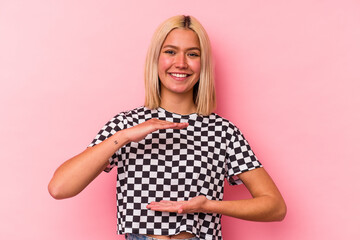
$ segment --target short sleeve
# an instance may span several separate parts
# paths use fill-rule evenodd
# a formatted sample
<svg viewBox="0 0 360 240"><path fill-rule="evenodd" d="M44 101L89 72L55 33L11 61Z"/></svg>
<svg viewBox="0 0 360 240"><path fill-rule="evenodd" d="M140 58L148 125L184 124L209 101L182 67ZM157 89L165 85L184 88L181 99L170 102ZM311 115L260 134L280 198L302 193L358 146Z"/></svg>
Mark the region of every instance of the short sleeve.
<svg viewBox="0 0 360 240"><path fill-rule="evenodd" d="M262 167L261 163L260 163L255 155L251 149L249 144L240 131L236 126L230 126L227 132L227 148L226 153L227 179L230 185L238 185L243 183L237 176L238 174L261 167Z"/></svg>
<svg viewBox="0 0 360 240"><path fill-rule="evenodd" d="M93 146L98 144L110 137L118 131L119 131L125 128L124 125L123 116L120 114L118 114L105 124L98 133L93 140L88 146L89 147L93 147ZM111 169L115 166L116 166L119 160L120 156L117 150L109 159L109 164L104 171L109 173Z"/></svg>

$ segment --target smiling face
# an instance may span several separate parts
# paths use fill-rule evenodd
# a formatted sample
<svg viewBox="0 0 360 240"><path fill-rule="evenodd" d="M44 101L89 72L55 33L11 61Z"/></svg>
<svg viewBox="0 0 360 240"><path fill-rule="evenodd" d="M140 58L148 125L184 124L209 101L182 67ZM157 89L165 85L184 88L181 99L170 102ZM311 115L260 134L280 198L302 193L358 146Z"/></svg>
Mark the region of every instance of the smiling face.
<svg viewBox="0 0 360 240"><path fill-rule="evenodd" d="M192 96L194 86L197 82L199 80L201 67L201 56L199 40L196 33L188 29L174 29L169 33L164 42L160 52L158 63L158 72L161 84L161 96L163 97L170 93L184 94L188 94Z"/></svg>

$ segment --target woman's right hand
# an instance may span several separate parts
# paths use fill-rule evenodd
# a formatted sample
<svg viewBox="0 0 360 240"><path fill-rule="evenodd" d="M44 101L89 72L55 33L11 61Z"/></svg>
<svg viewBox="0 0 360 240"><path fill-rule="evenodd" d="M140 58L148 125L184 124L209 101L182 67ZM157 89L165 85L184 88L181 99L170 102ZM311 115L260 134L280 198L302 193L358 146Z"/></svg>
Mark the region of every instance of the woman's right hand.
<svg viewBox="0 0 360 240"><path fill-rule="evenodd" d="M76 195L80 192L94 179L108 166L108 159L120 148L130 142L137 142L145 138L149 134L157 130L170 128L177 129L181 129L187 127L189 123L175 123L157 119L150 119L150 120L127 129L120 130L113 135L102 142L92 147L89 147L81 153L66 161L55 171L54 175L50 181L48 188L50 193L54 198L59 199L68 198Z"/></svg>
<svg viewBox="0 0 360 240"><path fill-rule="evenodd" d="M163 120L158 120L160 119L153 118L135 126L127 129L122 130L123 133L125 138L126 138L127 142L137 142L143 139L149 134L160 129L181 129L185 128L190 124L183 122L185 123L176 123Z"/></svg>

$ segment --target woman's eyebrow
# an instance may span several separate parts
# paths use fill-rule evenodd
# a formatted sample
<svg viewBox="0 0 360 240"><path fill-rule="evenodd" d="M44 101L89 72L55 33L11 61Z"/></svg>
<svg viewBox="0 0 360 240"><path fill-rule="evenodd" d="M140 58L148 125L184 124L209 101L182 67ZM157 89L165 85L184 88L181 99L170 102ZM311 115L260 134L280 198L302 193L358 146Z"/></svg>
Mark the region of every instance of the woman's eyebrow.
<svg viewBox="0 0 360 240"><path fill-rule="evenodd" d="M176 46L172 45L166 45L162 47L165 48L169 48L180 49ZM191 47L186 49L187 50L196 50L201 51L200 48L196 47Z"/></svg>

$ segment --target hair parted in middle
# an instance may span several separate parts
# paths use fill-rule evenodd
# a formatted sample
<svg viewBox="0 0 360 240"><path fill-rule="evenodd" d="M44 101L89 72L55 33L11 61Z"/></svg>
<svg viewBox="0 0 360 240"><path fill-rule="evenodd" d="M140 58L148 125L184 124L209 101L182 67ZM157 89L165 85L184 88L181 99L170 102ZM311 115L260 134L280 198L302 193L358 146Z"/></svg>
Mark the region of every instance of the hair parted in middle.
<svg viewBox="0 0 360 240"><path fill-rule="evenodd" d="M191 16L178 15L168 19L159 26L155 32L148 50L145 65L145 106L151 109L158 108L160 105L161 100L160 95L160 88L158 70L158 60L163 43L170 32L175 29L189 29L193 31L197 34L200 43L201 59L201 63L200 80L194 85L194 102L196 106L198 115L210 115L216 106L216 100L214 76L214 69L210 41L205 30L198 20Z"/></svg>

